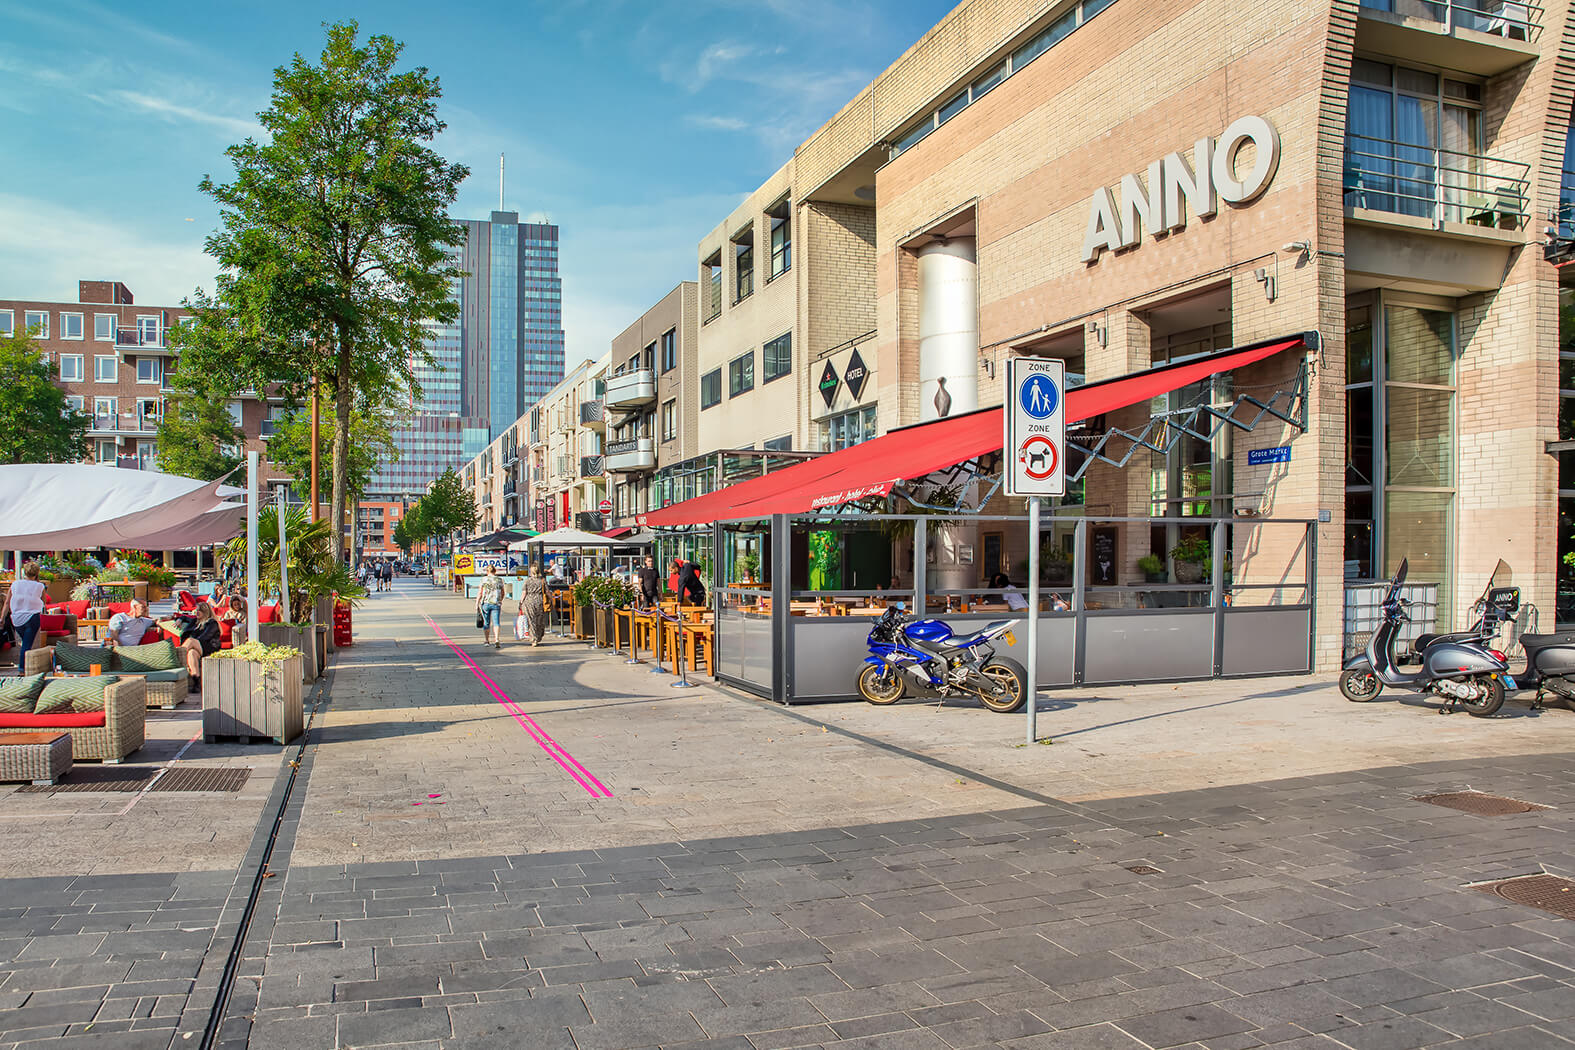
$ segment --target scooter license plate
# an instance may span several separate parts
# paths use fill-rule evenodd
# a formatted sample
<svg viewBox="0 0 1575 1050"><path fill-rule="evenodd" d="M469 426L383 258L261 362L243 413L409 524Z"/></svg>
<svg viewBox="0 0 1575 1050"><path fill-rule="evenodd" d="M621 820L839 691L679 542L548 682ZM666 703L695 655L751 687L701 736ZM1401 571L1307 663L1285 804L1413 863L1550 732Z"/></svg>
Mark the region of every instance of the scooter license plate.
<svg viewBox="0 0 1575 1050"><path fill-rule="evenodd" d="M1008 631L1002 636L1006 642L1008 646L1015 646L1016 642L1014 632Z"/></svg>
<svg viewBox="0 0 1575 1050"><path fill-rule="evenodd" d="M1505 689L1512 691L1519 688L1512 676L1508 674L1501 675Z"/></svg>

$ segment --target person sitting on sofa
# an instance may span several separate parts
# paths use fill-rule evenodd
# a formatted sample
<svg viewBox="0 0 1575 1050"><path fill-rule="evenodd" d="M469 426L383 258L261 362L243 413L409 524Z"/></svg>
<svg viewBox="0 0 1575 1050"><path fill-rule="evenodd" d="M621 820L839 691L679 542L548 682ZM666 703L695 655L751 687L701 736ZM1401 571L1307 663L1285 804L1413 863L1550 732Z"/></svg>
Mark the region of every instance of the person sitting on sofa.
<svg viewBox="0 0 1575 1050"><path fill-rule="evenodd" d="M160 627L180 637L179 648L184 655L189 677L189 692L199 692L201 687L201 661L204 656L213 654L221 649L221 629L210 605L201 601L190 616L178 615L174 620L160 622Z"/></svg>
<svg viewBox="0 0 1575 1050"><path fill-rule="evenodd" d="M218 615L218 620L230 622L231 640L232 647L245 644L247 631L247 609L245 601L237 596L233 596L228 599L226 605Z"/></svg>
<svg viewBox="0 0 1575 1050"><path fill-rule="evenodd" d="M154 621L149 617L146 603L140 600L133 599L130 604L130 612L115 613L110 619L102 643L104 647L140 645L148 629L154 626Z"/></svg>

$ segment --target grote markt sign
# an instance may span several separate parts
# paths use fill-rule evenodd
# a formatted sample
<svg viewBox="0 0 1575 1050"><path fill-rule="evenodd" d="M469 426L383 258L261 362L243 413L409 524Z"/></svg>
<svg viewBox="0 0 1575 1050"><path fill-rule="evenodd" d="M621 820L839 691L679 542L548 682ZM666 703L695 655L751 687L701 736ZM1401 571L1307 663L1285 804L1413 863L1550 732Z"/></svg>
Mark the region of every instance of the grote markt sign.
<svg viewBox="0 0 1575 1050"><path fill-rule="evenodd" d="M1250 203L1265 191L1277 172L1280 156L1280 138L1272 123L1260 116L1246 116L1233 121L1217 140L1205 136L1195 143L1190 162L1176 151L1148 165L1145 184L1136 173L1122 176L1114 196L1108 187L1099 187L1091 198L1081 260L1094 264L1102 252L1137 247L1145 233L1153 238L1184 228L1189 217L1208 218L1218 213L1220 201L1237 206ZM1255 149L1250 170L1240 172L1237 159L1249 142Z"/></svg>

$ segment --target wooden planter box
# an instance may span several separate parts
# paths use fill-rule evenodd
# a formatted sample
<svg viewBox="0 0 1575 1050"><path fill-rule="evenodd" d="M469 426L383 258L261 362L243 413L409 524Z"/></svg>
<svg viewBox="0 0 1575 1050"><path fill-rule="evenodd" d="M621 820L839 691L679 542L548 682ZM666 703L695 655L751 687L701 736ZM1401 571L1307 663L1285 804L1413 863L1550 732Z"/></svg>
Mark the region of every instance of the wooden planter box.
<svg viewBox="0 0 1575 1050"><path fill-rule="evenodd" d="M302 682L309 683L316 680L320 673L317 658L317 650L311 625L269 623L259 625L259 640L270 646L286 645L299 649L302 654L301 662Z"/></svg>
<svg viewBox="0 0 1575 1050"><path fill-rule="evenodd" d="M165 600L170 597L172 592L170 588L152 584L147 584L147 601L154 602Z"/></svg>
<svg viewBox="0 0 1575 1050"><path fill-rule="evenodd" d="M609 624L607 638L611 647L617 650L623 650L631 646L631 640L630 636L632 624L631 620L619 616L620 609L608 609Z"/></svg>
<svg viewBox="0 0 1575 1050"><path fill-rule="evenodd" d="M574 637L578 639L588 639L594 636L593 614L596 609L592 606L576 606L574 610L572 627Z"/></svg>
<svg viewBox="0 0 1575 1050"><path fill-rule="evenodd" d="M48 602L50 605L63 603L71 599L71 593L77 585L79 581L71 579L57 579L55 580L45 581L45 591Z"/></svg>
<svg viewBox="0 0 1575 1050"><path fill-rule="evenodd" d="M613 613L611 609L604 609L598 606L593 608L593 612L595 627L595 641L598 648L605 648L610 647L613 634Z"/></svg>
<svg viewBox="0 0 1575 1050"><path fill-rule="evenodd" d="M245 660L207 657L202 662L203 735L206 743L224 737L236 737L248 740L266 738L282 746L300 735L304 727L301 656L288 658L273 674L262 664Z"/></svg>

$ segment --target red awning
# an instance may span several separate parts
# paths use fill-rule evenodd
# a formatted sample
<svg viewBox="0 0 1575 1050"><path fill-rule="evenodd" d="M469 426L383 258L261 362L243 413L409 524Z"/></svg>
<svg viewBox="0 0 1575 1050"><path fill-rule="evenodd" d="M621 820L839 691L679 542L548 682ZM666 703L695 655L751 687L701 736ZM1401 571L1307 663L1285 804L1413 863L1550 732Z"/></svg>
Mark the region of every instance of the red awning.
<svg viewBox="0 0 1575 1050"><path fill-rule="evenodd" d="M640 525L669 527L818 511L868 497L888 494L899 481L922 476L1002 449L1002 409L998 407L896 430L869 441L637 517ZM1256 363L1280 352L1304 345L1306 335L1240 347L1072 389L1067 393L1066 422L1073 423L1145 401L1222 372Z"/></svg>
<svg viewBox="0 0 1575 1050"><path fill-rule="evenodd" d="M617 539L633 533L636 529L628 527L616 527L601 531L600 535L608 538Z"/></svg>

